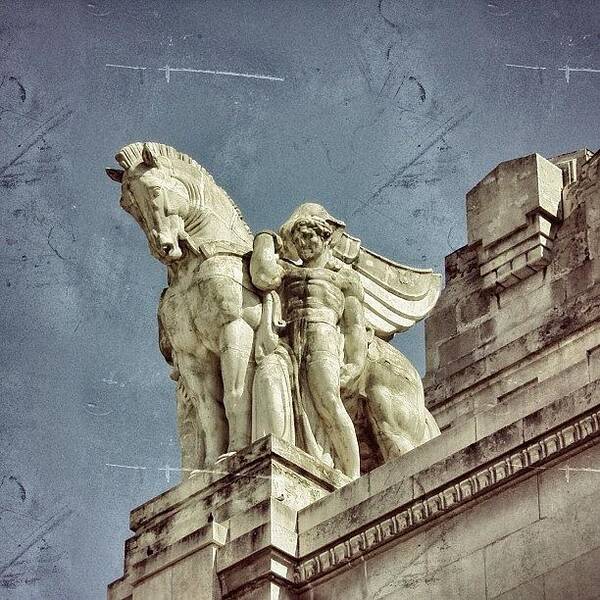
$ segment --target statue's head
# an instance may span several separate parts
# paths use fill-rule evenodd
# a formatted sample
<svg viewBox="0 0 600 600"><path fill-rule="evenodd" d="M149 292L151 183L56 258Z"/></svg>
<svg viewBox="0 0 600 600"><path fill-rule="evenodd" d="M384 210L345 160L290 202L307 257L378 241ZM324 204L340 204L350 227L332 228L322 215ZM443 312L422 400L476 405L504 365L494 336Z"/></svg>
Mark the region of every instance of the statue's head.
<svg viewBox="0 0 600 600"><path fill-rule="evenodd" d="M141 160L137 162L131 158L132 152L124 153L125 148L115 157L125 170L106 169L110 178L122 184L121 206L136 219L146 235L152 254L162 262L168 264L181 258L183 254L180 241L186 239L185 222L190 206L188 190L182 180L176 176L171 159L159 154L152 143L137 145L141 152Z"/></svg>
<svg viewBox="0 0 600 600"><path fill-rule="evenodd" d="M315 216L310 216L297 219L291 228L291 241L296 249L299 258L304 262L312 260L323 254L329 246L334 230L332 226L322 218Z"/></svg>
<svg viewBox="0 0 600 600"><path fill-rule="evenodd" d="M280 229L280 234L285 244L287 252L292 259L300 258L304 262L315 259L326 251L331 244L335 244L345 226L343 222L332 217L320 204L310 202L300 205Z"/></svg>

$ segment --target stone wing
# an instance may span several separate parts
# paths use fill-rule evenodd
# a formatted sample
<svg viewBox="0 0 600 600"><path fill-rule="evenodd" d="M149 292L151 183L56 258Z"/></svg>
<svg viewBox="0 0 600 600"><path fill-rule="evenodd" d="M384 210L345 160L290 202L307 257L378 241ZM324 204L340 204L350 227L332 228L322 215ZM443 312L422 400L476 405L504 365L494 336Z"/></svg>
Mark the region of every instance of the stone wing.
<svg viewBox="0 0 600 600"><path fill-rule="evenodd" d="M349 235L344 232L333 248L334 256L350 266L359 274L365 293L364 305L366 321L374 330L376 335L383 339L390 339L395 333L405 331L428 314L437 302L441 289L441 275L433 272L429 269L419 269L402 265L379 255L363 247L360 240Z"/></svg>

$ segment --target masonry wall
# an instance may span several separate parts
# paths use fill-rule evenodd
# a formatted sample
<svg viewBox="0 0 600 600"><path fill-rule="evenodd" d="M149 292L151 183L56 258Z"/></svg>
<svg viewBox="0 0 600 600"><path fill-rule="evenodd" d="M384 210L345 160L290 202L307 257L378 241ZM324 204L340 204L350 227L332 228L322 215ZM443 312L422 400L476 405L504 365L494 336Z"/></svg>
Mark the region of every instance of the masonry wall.
<svg viewBox="0 0 600 600"><path fill-rule="evenodd" d="M346 600L415 600L435 598L469 600L563 600L573 598L588 600L600 598L600 513L597 502L600 473L588 469L600 464L600 446L596 445L567 460L541 470L461 512L357 564L350 569L304 593L302 600L321 600L339 598Z"/></svg>
<svg viewBox="0 0 600 600"><path fill-rule="evenodd" d="M600 197L597 186L600 157L597 153L580 168L581 176L562 189L563 201L555 216L544 213L553 222L537 248L546 252L538 271L528 268L522 280L486 287L484 272L491 248L503 244L499 254L510 254L510 235L506 235L484 248L482 239L473 239L471 243L446 258L446 285L435 311L426 321L427 374L425 380L427 402L442 429L457 425L465 419L483 413L517 393L529 398L532 393L538 398L558 397L561 391L555 386L577 387L587 379L588 361L595 368L600 340L597 324L600 288ZM501 221L504 214L518 211L518 202L510 196L496 204L495 220ZM528 212L521 215L521 226L515 229L514 239L530 226L535 214ZM560 373L560 379L551 379Z"/></svg>

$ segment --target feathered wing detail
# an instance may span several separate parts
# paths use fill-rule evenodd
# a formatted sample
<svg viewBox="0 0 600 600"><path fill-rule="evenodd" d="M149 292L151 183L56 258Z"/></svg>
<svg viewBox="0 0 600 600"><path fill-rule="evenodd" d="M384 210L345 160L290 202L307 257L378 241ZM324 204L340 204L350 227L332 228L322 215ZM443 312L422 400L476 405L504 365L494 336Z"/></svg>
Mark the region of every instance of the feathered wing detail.
<svg viewBox="0 0 600 600"><path fill-rule="evenodd" d="M360 240L349 235L344 232L333 248L333 255L350 266L359 274L365 292L364 303L366 321L378 337L389 340L395 333L405 331L428 314L433 309L441 290L441 275L433 272L429 269L419 269L403 265L381 256L363 247Z"/></svg>

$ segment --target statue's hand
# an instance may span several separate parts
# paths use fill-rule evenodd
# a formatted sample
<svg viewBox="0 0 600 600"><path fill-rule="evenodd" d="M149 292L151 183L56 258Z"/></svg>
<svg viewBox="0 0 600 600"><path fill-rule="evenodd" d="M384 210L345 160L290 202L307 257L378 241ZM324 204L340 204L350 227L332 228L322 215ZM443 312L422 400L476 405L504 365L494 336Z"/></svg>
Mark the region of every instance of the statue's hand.
<svg viewBox="0 0 600 600"><path fill-rule="evenodd" d="M351 386L356 383L361 374L362 370L358 364L352 363L343 364L340 371L340 386L342 390L345 390Z"/></svg>

